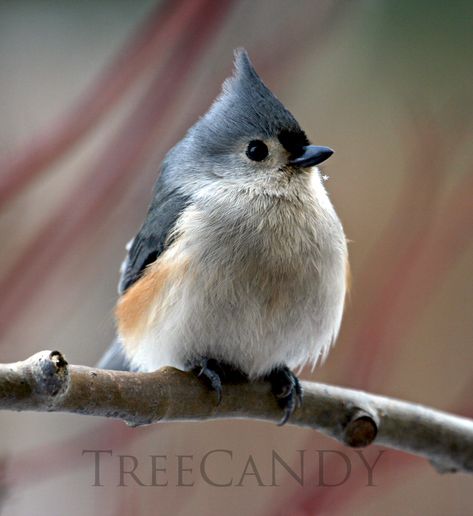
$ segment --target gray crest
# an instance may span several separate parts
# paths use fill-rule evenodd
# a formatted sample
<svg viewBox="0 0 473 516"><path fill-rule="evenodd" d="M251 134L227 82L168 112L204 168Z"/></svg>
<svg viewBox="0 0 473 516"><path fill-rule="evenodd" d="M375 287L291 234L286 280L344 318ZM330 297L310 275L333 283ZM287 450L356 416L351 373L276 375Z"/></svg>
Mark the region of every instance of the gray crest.
<svg viewBox="0 0 473 516"><path fill-rule="evenodd" d="M306 137L294 117L268 88L257 74L246 51L242 49L235 50L234 74L224 82L221 94L215 101L207 112L191 130L190 136L212 152L225 151L237 140L244 138L260 138L279 137L282 133L293 135L296 139L306 141Z"/></svg>

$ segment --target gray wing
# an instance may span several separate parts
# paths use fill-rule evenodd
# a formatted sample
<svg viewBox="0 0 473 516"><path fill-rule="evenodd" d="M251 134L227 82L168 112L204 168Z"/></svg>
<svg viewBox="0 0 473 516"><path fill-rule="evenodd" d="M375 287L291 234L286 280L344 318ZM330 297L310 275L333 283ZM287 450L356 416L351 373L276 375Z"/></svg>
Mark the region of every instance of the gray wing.
<svg viewBox="0 0 473 516"><path fill-rule="evenodd" d="M120 296L141 277L146 267L157 259L171 242L169 236L179 217L189 203L189 197L182 194L175 185L178 181L176 177L172 177L168 167L164 167L155 185L154 195L145 220L137 235L127 246L128 254L121 268L121 275L118 289ZM131 370L120 341L115 340L98 363L97 367L116 370Z"/></svg>
<svg viewBox="0 0 473 516"><path fill-rule="evenodd" d="M180 215L189 203L189 198L181 193L177 188L172 186L172 182L167 168L164 168L155 186L154 197L147 214L145 221L137 235L129 245L128 254L122 266L121 276L119 284L119 293L122 294L141 277L146 267L157 259L162 253L170 242L169 235Z"/></svg>

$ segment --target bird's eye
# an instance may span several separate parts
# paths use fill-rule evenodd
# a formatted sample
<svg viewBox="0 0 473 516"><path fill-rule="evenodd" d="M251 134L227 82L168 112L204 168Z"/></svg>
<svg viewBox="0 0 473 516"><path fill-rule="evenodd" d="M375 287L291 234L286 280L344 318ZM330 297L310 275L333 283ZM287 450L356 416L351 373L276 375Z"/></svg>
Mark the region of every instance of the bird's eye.
<svg viewBox="0 0 473 516"><path fill-rule="evenodd" d="M253 140L249 142L246 152L248 158L254 161L261 161L265 159L268 155L268 148L265 143L260 140Z"/></svg>

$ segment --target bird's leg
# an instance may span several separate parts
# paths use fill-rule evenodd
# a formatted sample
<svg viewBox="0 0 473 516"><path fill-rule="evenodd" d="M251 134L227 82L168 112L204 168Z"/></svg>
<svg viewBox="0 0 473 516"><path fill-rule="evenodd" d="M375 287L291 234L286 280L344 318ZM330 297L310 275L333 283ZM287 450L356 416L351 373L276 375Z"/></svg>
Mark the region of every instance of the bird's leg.
<svg viewBox="0 0 473 516"><path fill-rule="evenodd" d="M286 366L282 366L273 370L264 378L271 383L272 391L276 398L280 407L284 410L284 414L278 425L281 426L285 424L291 416L296 408L302 404L303 392L300 382L296 375Z"/></svg>
<svg viewBox="0 0 473 516"><path fill-rule="evenodd" d="M217 404L220 404L222 397L221 369L218 362L216 360L205 357L201 359L196 368L197 376L204 377L211 388L213 390L216 392L217 400Z"/></svg>
<svg viewBox="0 0 473 516"><path fill-rule="evenodd" d="M247 376L237 369L229 364L213 359L207 357L203 357L198 361L194 367L194 372L200 377L204 377L209 386L216 392L217 400L217 404L220 404L222 397L222 380L234 383L238 383L248 380Z"/></svg>

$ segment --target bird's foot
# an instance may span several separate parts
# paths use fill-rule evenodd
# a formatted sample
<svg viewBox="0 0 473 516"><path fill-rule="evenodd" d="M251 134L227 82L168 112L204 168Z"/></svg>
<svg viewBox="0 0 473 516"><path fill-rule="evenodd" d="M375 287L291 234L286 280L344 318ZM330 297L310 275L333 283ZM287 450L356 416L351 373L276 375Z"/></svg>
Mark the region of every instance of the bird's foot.
<svg viewBox="0 0 473 516"><path fill-rule="evenodd" d="M217 400L217 405L221 403L222 395L221 368L217 361L213 359L203 358L197 366L196 368L197 376L205 378L211 389L216 392Z"/></svg>
<svg viewBox="0 0 473 516"><path fill-rule="evenodd" d="M222 379L229 382L238 383L247 380L247 377L241 372L230 365L211 358L203 357L196 365L194 369L198 377L203 377L209 385L211 389L215 391L217 398L217 404L220 404L222 397Z"/></svg>
<svg viewBox="0 0 473 516"><path fill-rule="evenodd" d="M284 366L274 370L265 377L271 383L272 391L276 398L279 405L283 410L284 414L278 425L281 426L285 424L291 416L297 407L301 407L303 396L303 391L298 378L288 367Z"/></svg>

